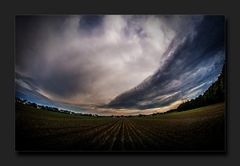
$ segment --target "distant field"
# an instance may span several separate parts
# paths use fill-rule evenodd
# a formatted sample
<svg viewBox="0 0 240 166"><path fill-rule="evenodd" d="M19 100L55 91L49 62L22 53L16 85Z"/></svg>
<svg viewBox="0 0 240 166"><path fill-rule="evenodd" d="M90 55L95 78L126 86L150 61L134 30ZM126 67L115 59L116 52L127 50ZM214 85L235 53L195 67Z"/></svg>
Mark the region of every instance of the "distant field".
<svg viewBox="0 0 240 166"><path fill-rule="evenodd" d="M225 133L224 128L225 124L224 117L224 103L212 105L182 112L176 112L165 114L152 116L138 117L96 117L72 115L44 110L38 110L35 108L21 104L16 104L16 150L21 150L25 151L34 150L38 151L42 150L87 151L209 151L224 151L225 139Z"/></svg>

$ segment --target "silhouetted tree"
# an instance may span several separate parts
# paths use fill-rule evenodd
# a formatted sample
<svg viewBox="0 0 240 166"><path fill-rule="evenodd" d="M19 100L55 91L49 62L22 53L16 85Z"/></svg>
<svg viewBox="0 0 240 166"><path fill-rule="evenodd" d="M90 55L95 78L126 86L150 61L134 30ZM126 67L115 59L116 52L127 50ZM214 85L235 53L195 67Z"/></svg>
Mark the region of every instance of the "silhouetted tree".
<svg viewBox="0 0 240 166"><path fill-rule="evenodd" d="M208 89L208 90L204 92L204 94L199 96L195 99L190 100L181 104L177 109L178 111L182 111L191 109L196 108L203 106L204 106L217 103L222 102L224 101L225 91L224 83L225 73L225 63L222 70L222 71L216 82L211 85Z"/></svg>

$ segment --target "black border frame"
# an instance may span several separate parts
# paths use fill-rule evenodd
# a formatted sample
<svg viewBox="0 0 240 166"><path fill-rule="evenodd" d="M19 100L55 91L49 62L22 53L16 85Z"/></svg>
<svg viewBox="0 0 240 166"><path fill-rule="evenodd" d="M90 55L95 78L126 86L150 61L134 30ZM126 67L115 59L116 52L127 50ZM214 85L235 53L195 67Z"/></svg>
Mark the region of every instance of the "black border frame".
<svg viewBox="0 0 240 166"><path fill-rule="evenodd" d="M1 163L4 165L56 165L109 165L144 165L148 164L155 165L207 165L239 165L240 132L238 131L240 112L238 109L239 105L239 91L240 79L238 75L240 58L239 53L239 40L238 36L240 36L239 7L237 1L231 0L226 1L216 0L209 1L207 0L196 1L190 0L184 0L180 1L176 0L160 1L155 0L143 1L132 0L134 1L88 0L73 2L70 0L66 2L53 0L51 1L44 0L35 2L28 0L19 1L15 0L10 0L1 4L2 9L1 22L1 33L2 53L0 57L1 68L0 72L1 76L1 103L2 107L1 112L1 123L0 128L2 132L0 139L1 147ZM190 153L178 154L131 154L113 154L73 154L31 153L19 154L14 152L14 136L13 132L14 126L13 106L14 94L13 88L14 84L13 73L13 50L14 46L13 29L14 26L13 21L15 15L25 13L46 14L71 14L75 13L78 14L99 13L106 14L110 13L115 14L127 13L132 14L151 14L153 13L160 14L221 14L227 17L227 47L226 49L228 58L227 67L227 108L228 112L227 117L228 124L227 125L227 144L228 148L226 154L194 154Z"/></svg>
<svg viewBox="0 0 240 166"><path fill-rule="evenodd" d="M226 32L227 26L227 20L225 15L211 14L209 15L212 16L223 16L224 18L224 51L225 61L224 59L225 66L224 70L225 74L224 83L225 88L224 105L225 110L224 111L224 137L225 135L224 144L224 149L222 150L215 150L217 151L211 150L176 150L170 151L172 150L146 151L100 151L94 150L90 151L78 150L74 151L62 150L57 151L53 150L37 150L33 151L25 150L20 151L16 150L16 139L15 135L14 136L15 138L15 142L14 146L15 148L15 152L20 154L25 153L50 153L54 154L63 153L83 153L92 154L90 153L97 154L102 154L100 153L106 154L117 153L122 154L126 153L130 154L149 153L172 153L176 154L185 153L200 153L198 154L205 153L214 154L223 153L227 153L227 122L228 124L227 117L227 112L228 114L227 107L227 71L226 73L227 65L227 58L228 60L227 50L226 45L227 47L227 40L226 42L227 36L227 30ZM17 16L65 16L68 14L64 15L60 14L61 15L55 14L32 14L31 13L27 14L15 15L14 20L14 77L15 75L16 54L15 37L16 27L15 25ZM192 14L194 15L188 14L178 14L183 16L185 15L189 15L194 16L192 15L210 16L207 14ZM15 117L16 110L15 107L15 100L13 101L14 109L14 119ZM14 121L14 135L16 131L15 124L15 119ZM15 96L15 85L14 87L14 98Z"/></svg>

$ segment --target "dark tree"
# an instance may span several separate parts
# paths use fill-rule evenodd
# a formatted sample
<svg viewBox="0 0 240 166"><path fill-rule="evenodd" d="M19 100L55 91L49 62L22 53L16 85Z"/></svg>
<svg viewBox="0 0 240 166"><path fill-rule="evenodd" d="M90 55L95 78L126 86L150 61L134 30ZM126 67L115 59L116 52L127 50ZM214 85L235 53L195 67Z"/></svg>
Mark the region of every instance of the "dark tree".
<svg viewBox="0 0 240 166"><path fill-rule="evenodd" d="M216 82L211 85L208 89L208 90L204 92L204 94L197 97L198 98L193 99L181 104L177 109L179 111L183 111L196 108L203 106L204 106L221 102L224 102L225 90L224 84L225 72L225 63L222 70L222 71Z"/></svg>

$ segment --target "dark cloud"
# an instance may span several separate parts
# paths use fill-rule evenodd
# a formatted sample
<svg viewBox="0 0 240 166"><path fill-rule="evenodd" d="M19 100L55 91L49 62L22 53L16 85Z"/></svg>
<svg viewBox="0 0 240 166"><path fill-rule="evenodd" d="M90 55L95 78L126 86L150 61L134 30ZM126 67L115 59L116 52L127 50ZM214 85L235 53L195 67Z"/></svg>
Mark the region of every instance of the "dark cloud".
<svg viewBox="0 0 240 166"><path fill-rule="evenodd" d="M104 16L96 15L83 15L79 21L79 28L84 29L87 31L89 31L98 27L102 23L103 19Z"/></svg>
<svg viewBox="0 0 240 166"><path fill-rule="evenodd" d="M186 40L181 44L179 42L184 35L177 36L170 45L168 51L167 49L166 54L170 54L170 52L174 51L173 55L165 63L152 77L135 88L119 96L109 104L110 106L121 107L150 108L148 107L160 107L168 105L177 100L190 97L192 98L202 93L210 86L210 82L215 81L222 68L224 61L224 17L209 16L204 18L200 24L196 25L195 32L196 30L196 35L192 38L191 34L185 34ZM190 95L193 94L193 87L196 93L194 96ZM176 49L172 50L174 45L178 45ZM202 84L201 88L194 88Z"/></svg>
<svg viewBox="0 0 240 166"><path fill-rule="evenodd" d="M20 87L24 87L34 93L35 92L52 100L80 104L91 103L98 104L107 103L120 94L132 88L133 89L116 98L114 105L124 107L135 107L144 108L161 106L165 106L181 98L193 97L205 90L217 76L223 63L224 56L223 43L223 24L224 22L223 17L183 16L161 16L141 15L137 16L123 15L125 16L113 15L97 16L93 15L75 16L16 16L16 72L27 77L28 79L22 77L15 82L19 85L17 89L21 91Z"/></svg>

